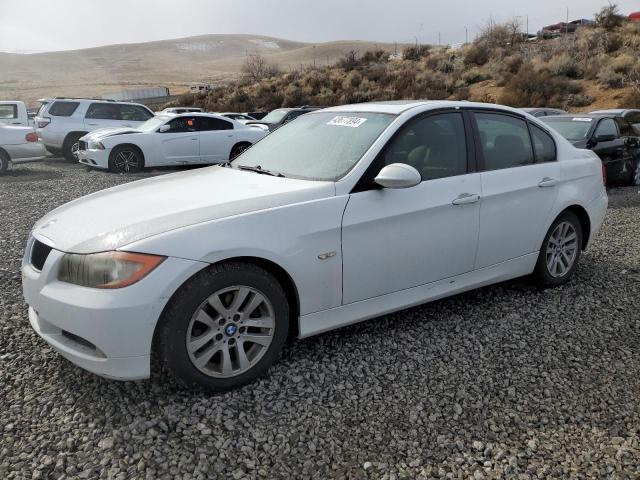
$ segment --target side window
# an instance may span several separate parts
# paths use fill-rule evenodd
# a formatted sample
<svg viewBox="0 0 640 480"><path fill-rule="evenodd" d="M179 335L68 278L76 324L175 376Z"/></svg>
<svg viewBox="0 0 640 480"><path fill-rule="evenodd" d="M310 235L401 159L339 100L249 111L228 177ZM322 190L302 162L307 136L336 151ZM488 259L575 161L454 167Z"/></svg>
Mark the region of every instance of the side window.
<svg viewBox="0 0 640 480"><path fill-rule="evenodd" d="M54 116L66 117L70 117L75 112L79 105L79 102L55 101L48 110L48 114Z"/></svg>
<svg viewBox="0 0 640 480"><path fill-rule="evenodd" d="M147 110L136 105L128 105L123 104L119 105L120 111L120 119L127 121L136 121L143 122L151 118L152 118L152 114Z"/></svg>
<svg viewBox="0 0 640 480"><path fill-rule="evenodd" d="M233 124L224 120L215 118L207 117L198 117L199 127L199 131L209 131L230 130L234 128Z"/></svg>
<svg viewBox="0 0 640 480"><path fill-rule="evenodd" d="M639 125L640 123L640 112L635 112L627 116L628 121L633 125Z"/></svg>
<svg viewBox="0 0 640 480"><path fill-rule="evenodd" d="M616 121L617 121L621 136L626 137L631 136L635 136L635 134L631 125L628 121L627 119L621 118L617 118Z"/></svg>
<svg viewBox="0 0 640 480"><path fill-rule="evenodd" d="M120 120L120 110L118 105L110 103L92 103L89 107L84 118L93 119L116 120Z"/></svg>
<svg viewBox="0 0 640 480"><path fill-rule="evenodd" d="M194 117L180 117L173 120L169 123L170 127L169 133L196 132L196 122Z"/></svg>
<svg viewBox="0 0 640 480"><path fill-rule="evenodd" d="M13 104L3 104L1 105L0 106L0 119L16 119L17 117L17 105Z"/></svg>
<svg viewBox="0 0 640 480"><path fill-rule="evenodd" d="M554 140L547 132L535 125L530 124L530 128L533 141L536 160L537 163L552 162L556 160L556 148Z"/></svg>
<svg viewBox="0 0 640 480"><path fill-rule="evenodd" d="M490 113L474 113L479 131L481 147L484 157L484 170L489 171L529 165L534 163L534 156L528 128L524 120L505 115Z"/></svg>
<svg viewBox="0 0 640 480"><path fill-rule="evenodd" d="M618 137L618 131L616 126L616 122L610 118L605 119L601 120L596 129L595 134L596 137L613 135L614 137Z"/></svg>
<svg viewBox="0 0 640 480"><path fill-rule="evenodd" d="M304 111L293 111L288 114L283 123L288 123L292 121L298 117L306 113L308 113Z"/></svg>
<svg viewBox="0 0 640 480"><path fill-rule="evenodd" d="M463 174L467 172L467 155L466 138L463 118L461 112L436 114L410 121L391 142L384 151L384 165L395 163L403 163L411 165L420 172L423 180L428 180L454 176Z"/></svg>

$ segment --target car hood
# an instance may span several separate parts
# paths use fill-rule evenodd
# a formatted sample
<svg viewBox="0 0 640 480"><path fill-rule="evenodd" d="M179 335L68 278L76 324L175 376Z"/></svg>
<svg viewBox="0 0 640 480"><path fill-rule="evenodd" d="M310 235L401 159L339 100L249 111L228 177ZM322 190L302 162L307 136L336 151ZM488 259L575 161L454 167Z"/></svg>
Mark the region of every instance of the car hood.
<svg viewBox="0 0 640 480"><path fill-rule="evenodd" d="M104 128L95 130L82 137L81 140L86 141L99 141L108 137L126 134L139 133L144 133L139 130L129 127L113 127L111 128Z"/></svg>
<svg viewBox="0 0 640 480"><path fill-rule="evenodd" d="M86 254L117 249L133 242L175 229L195 224L296 203L335 196L335 186L333 182L317 182L276 177L228 168L214 166L206 168L166 175L138 181L105 190L77 199L50 212L36 223L32 232L35 237L55 248L65 252Z"/></svg>

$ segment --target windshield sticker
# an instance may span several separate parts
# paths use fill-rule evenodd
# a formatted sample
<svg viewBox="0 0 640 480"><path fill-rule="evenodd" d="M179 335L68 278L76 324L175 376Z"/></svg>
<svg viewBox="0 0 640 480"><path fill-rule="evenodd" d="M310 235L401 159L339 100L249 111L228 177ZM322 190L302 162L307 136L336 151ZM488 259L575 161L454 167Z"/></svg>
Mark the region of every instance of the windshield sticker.
<svg viewBox="0 0 640 480"><path fill-rule="evenodd" d="M328 122L328 125L341 126L347 127L356 128L360 127L367 119L366 118L343 116L335 116L332 120Z"/></svg>
<svg viewBox="0 0 640 480"><path fill-rule="evenodd" d="M574 118L571 120L578 122L592 122L592 119L590 118L581 117L579 118Z"/></svg>

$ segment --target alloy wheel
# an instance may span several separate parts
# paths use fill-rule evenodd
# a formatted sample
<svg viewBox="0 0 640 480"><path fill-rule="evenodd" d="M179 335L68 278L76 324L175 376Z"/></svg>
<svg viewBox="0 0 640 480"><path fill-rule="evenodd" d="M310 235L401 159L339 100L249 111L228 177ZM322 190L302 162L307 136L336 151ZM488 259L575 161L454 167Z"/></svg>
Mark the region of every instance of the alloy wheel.
<svg viewBox="0 0 640 480"><path fill-rule="evenodd" d="M135 152L128 150L124 150L117 153L114 160L114 164L117 170L121 172L129 172L136 171L139 167L139 160Z"/></svg>
<svg viewBox="0 0 640 480"><path fill-rule="evenodd" d="M217 378L228 378L237 376L247 371L257 364L267 351L273 339L275 331L275 318L273 306L266 296L254 288L243 286L234 286L217 291L201 304L192 317L186 333L186 346L190 360L197 369L206 375Z"/></svg>
<svg viewBox="0 0 640 480"><path fill-rule="evenodd" d="M73 143L71 147L71 153L74 158L79 159L79 155L78 155L80 147L79 144L78 140L77 142Z"/></svg>
<svg viewBox="0 0 640 480"><path fill-rule="evenodd" d="M575 228L573 224L564 220L556 226L548 240L546 250L546 263L549 274L555 278L559 278L563 277L570 271L574 264L578 253L578 236Z"/></svg>

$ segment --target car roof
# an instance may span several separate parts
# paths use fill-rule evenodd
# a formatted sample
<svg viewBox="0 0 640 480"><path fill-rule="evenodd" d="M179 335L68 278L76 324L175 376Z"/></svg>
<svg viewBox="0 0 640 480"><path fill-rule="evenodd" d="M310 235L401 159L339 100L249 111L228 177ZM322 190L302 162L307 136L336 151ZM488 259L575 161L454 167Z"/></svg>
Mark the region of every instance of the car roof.
<svg viewBox="0 0 640 480"><path fill-rule="evenodd" d="M590 114L596 114L596 115L600 114L617 115L621 115L628 111L627 109L606 109L604 110L598 110L590 112Z"/></svg>
<svg viewBox="0 0 640 480"><path fill-rule="evenodd" d="M544 123L548 120L552 121L557 120L567 119L584 118L594 119L605 118L612 118L616 115L606 114L582 114L578 113L576 114L554 115L555 116L542 117L541 119Z"/></svg>
<svg viewBox="0 0 640 480"><path fill-rule="evenodd" d="M322 111L329 112L350 112L373 113L383 113L396 115L400 115L410 110L418 108L429 107L432 109L447 108L473 108L499 110L520 115L524 113L519 109L494 104L463 101L433 100L402 100L398 101L386 101L355 104L327 108Z"/></svg>

